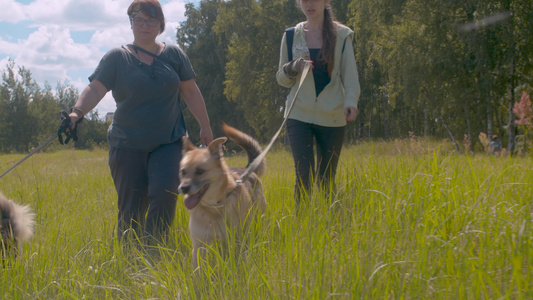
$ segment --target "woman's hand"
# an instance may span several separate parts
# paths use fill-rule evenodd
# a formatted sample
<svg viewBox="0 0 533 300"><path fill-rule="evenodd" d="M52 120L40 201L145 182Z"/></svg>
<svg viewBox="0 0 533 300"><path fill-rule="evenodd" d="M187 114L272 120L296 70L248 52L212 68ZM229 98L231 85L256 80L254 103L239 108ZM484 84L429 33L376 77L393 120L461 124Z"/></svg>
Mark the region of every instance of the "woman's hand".
<svg viewBox="0 0 533 300"><path fill-rule="evenodd" d="M346 122L350 122L355 120L358 114L358 109L354 107L346 107L344 113Z"/></svg>
<svg viewBox="0 0 533 300"><path fill-rule="evenodd" d="M206 147L210 144L213 139L213 134L211 129L210 126L208 126L205 128L202 127L200 130L200 137L201 145Z"/></svg>
<svg viewBox="0 0 533 300"><path fill-rule="evenodd" d="M310 63L312 66L313 61L311 60L306 60L301 58L297 58L292 64L292 68L295 72L300 73L304 70L306 63Z"/></svg>
<svg viewBox="0 0 533 300"><path fill-rule="evenodd" d="M76 126L78 121L79 121L83 118L84 114L82 110L81 109L77 107L73 107L72 109L71 107L71 111L69 115L71 123L71 127L73 130Z"/></svg>
<svg viewBox="0 0 533 300"><path fill-rule="evenodd" d="M301 58L298 58L284 65L283 70L287 75L291 77L295 77L304 70L306 63L310 63L312 67L313 60L305 60Z"/></svg>
<svg viewBox="0 0 533 300"><path fill-rule="evenodd" d="M69 116L71 120L71 129L74 129L76 127L77 123L81 118L75 113L70 113Z"/></svg>

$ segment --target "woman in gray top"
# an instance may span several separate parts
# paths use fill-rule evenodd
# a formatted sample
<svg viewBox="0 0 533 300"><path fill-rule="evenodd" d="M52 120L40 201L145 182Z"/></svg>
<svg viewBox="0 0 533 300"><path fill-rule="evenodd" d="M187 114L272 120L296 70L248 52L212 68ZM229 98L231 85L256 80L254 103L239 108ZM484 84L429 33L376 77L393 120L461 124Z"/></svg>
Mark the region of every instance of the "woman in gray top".
<svg viewBox="0 0 533 300"><path fill-rule="evenodd" d="M112 123L108 131L109 153L109 165L118 196L118 236L122 237L133 229L138 237L154 237L147 242L164 241L175 214L179 181L178 173L182 146L181 139L186 133L179 97L180 93L188 107L201 126L200 136L202 145L207 145L213 138L204 100L194 80L195 74L187 56L179 47L158 42L156 38L165 29L165 19L158 0L135 0L127 10L134 38L132 44L113 49L104 55L93 74L89 78L90 84L85 88L69 114L73 125L95 107L108 91L112 91L117 106Z"/></svg>

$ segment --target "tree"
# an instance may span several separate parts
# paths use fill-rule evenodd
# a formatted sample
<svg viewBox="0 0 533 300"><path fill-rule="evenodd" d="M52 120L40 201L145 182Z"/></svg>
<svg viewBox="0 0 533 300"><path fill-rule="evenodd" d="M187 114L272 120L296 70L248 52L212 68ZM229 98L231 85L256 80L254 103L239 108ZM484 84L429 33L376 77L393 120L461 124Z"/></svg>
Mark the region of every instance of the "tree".
<svg viewBox="0 0 533 300"><path fill-rule="evenodd" d="M355 29L356 37L355 47L362 87L360 118L372 136L388 137L405 135L409 130L419 134L442 136L448 134L462 136L465 132L470 140L480 131L499 132L503 130L502 115L510 111L500 100L504 98L515 99L512 93L517 85L532 81L526 75L531 68L531 55L527 54L525 45L531 45L531 25L527 28L523 24L531 24L531 4L521 0L517 1L495 0L489 1L473 0L439 1L364 0L350 3L352 13L348 23ZM508 123L510 140L515 140L511 135L513 123Z"/></svg>
<svg viewBox="0 0 533 300"><path fill-rule="evenodd" d="M283 116L283 109L288 91L277 84L275 77L278 68L280 44L284 29L295 24L294 16L299 12L292 1L278 0L264 0L259 2L251 0L233 0L226 3L221 9L214 28L215 32L229 41L226 59L226 76L224 92L230 101L235 102L237 107L244 112L244 119L250 127L251 134L261 141L266 142L272 136L281 124Z"/></svg>
<svg viewBox="0 0 533 300"><path fill-rule="evenodd" d="M39 91L39 87L31 77L31 72L23 67L19 67L15 74L15 65L14 61L10 59L7 64L7 68L2 75L3 83L0 89L3 103L2 107L3 111L3 130L0 134L3 143L0 150L4 152L14 152L27 151L30 147L32 124L30 118L28 118L28 109L30 101Z"/></svg>
<svg viewBox="0 0 533 300"><path fill-rule="evenodd" d="M73 105L79 96L77 90L67 81L58 84L57 90L57 96L53 93L50 85L47 82L42 90L32 78L31 72L22 66L17 68L14 61L9 60L2 77L3 82L0 88L0 152L26 152L41 144L56 132L60 123L59 110L66 110ZM75 147L91 149L106 142L107 124L99 118L97 113L93 112L86 116L85 120L78 129L80 137Z"/></svg>
<svg viewBox="0 0 533 300"><path fill-rule="evenodd" d="M67 79L62 82L58 82L56 88L56 96L60 105L63 110L69 111L70 108L74 106L79 96L78 90L74 86L73 87Z"/></svg>
<svg viewBox="0 0 533 300"><path fill-rule="evenodd" d="M238 124L243 118L242 112L236 107L236 103L228 101L224 94L224 71L227 42L224 37L216 34L212 28L217 18L220 7L224 5L224 2L219 0L204 0L199 3L198 9L192 3L186 4L186 14L187 20L181 23L177 31L177 42L180 46L187 54L197 75L196 80L205 100L214 135L219 136L223 135L220 124L225 121L230 124ZM184 110L189 134L192 140L199 140L199 126L190 112Z"/></svg>
<svg viewBox="0 0 533 300"><path fill-rule="evenodd" d="M28 117L32 125L30 133L32 147L36 147L46 140L57 131L60 121L59 111L61 110L61 107L54 95L49 84L46 82L44 89L37 93L29 104Z"/></svg>
<svg viewBox="0 0 533 300"><path fill-rule="evenodd" d="M96 148L107 147L107 130L110 124L102 120L99 116L97 111L92 111L84 116L84 120L78 125L78 140L75 144L76 148L93 150L92 149Z"/></svg>
<svg viewBox="0 0 533 300"><path fill-rule="evenodd" d="M339 0L331 3L339 21L354 29L354 48L362 90L358 108L360 112L357 122L349 123L346 130L349 141L361 138L388 138L407 137L408 133L442 138L449 137L453 140L466 134L473 149L479 132L498 134L511 152L514 148L516 128L513 107L521 92L533 86L533 7L530 0L361 0L357 1ZM294 0L201 0L196 8L192 3L186 6L186 21L181 23L176 37L179 44L189 56L197 76L196 80L205 99L215 136L222 135L219 124L224 121L252 135L262 142L268 141L281 123L288 89L280 87L275 80L279 59L280 43L284 30L305 19ZM0 89L0 151L24 151L46 136L52 129L58 109L68 109L78 97L77 90L66 81L59 82L55 94L47 84L43 90L31 79L31 73L23 67L17 68L11 60L2 77L4 81ZM90 147L105 134L105 125L97 116L89 115L80 128L80 141L77 146ZM190 135L196 140L199 129L190 112L184 111Z"/></svg>

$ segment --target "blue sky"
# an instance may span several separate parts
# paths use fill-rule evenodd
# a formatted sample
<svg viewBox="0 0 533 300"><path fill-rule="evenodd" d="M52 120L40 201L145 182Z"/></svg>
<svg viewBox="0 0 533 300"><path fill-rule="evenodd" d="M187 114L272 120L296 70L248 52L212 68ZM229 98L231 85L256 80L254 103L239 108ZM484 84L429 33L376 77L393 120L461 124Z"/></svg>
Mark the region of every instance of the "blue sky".
<svg viewBox="0 0 533 300"><path fill-rule="evenodd" d="M32 76L42 88L47 81L54 87L57 83L67 80L81 92L88 83L88 77L96 67L100 59L109 49L132 42L133 38L126 11L133 0L0 0L0 70L5 70L9 58L13 59L17 66L23 66L32 72ZM167 23L165 31L157 40L171 44L175 44L176 29L181 21L184 21L185 3L198 3L198 0L160 0ZM102 118L107 112L115 111L115 104L109 92L96 108Z"/></svg>

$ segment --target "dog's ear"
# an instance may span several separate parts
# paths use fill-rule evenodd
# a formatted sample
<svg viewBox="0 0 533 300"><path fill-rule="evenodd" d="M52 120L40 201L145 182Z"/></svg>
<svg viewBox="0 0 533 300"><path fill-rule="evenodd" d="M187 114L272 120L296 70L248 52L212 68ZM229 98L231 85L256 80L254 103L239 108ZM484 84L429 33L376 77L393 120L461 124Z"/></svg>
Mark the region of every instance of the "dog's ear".
<svg viewBox="0 0 533 300"><path fill-rule="evenodd" d="M208 149L213 156L218 159L221 157L222 157L222 151L220 146L227 141L227 138L225 137L221 137L214 140L209 144Z"/></svg>
<svg viewBox="0 0 533 300"><path fill-rule="evenodd" d="M189 151L196 149L197 147L192 144L189 139L185 136L183 136L182 141L183 139L183 144L182 153L184 154Z"/></svg>

